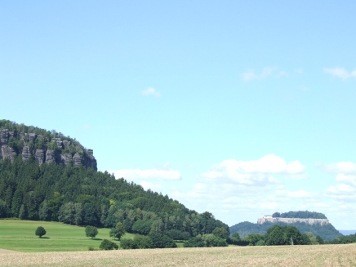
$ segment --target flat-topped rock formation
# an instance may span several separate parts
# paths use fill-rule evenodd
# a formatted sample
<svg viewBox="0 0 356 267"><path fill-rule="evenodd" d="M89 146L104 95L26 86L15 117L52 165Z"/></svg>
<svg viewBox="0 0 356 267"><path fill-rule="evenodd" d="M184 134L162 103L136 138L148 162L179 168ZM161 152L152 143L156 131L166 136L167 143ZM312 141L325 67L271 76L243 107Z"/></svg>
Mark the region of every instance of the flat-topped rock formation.
<svg viewBox="0 0 356 267"><path fill-rule="evenodd" d="M286 223L290 224L297 223L305 223L311 225L319 224L320 225L325 225L329 224L329 220L328 219L324 219L304 218L286 218L267 216L263 216L263 217L258 219L257 224L263 224L267 222L274 223Z"/></svg>

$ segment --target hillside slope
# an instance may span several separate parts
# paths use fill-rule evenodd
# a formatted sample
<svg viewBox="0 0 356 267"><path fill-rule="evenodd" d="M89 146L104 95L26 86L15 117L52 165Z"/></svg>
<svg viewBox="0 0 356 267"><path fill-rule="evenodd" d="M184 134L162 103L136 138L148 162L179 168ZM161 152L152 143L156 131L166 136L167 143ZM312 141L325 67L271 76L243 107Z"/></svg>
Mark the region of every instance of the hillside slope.
<svg viewBox="0 0 356 267"><path fill-rule="evenodd" d="M141 234L148 234L152 229L166 234L175 239L184 239L201 234L211 233L216 227L223 227L228 230L228 226L220 221L215 219L211 213L207 212L200 214L187 208L179 202L155 192L145 190L140 186L122 179L118 179L106 172L97 172L93 165L86 165L84 160L88 155L88 150L82 147L79 142L64 135L6 121L0 121L2 147L4 152L11 150L11 155L3 152L0 161L0 218L11 217L34 220L57 221L75 225L90 225L108 227L112 227L118 222L123 222L126 231ZM42 162L36 156L38 149L47 150L57 150L60 159L67 154L74 155L82 153L83 164L75 164L75 161L48 161L46 156ZM26 146L29 146L30 156L26 157L23 152ZM60 137L62 146L58 147L58 141ZM30 137L30 133L34 133L36 138Z"/></svg>

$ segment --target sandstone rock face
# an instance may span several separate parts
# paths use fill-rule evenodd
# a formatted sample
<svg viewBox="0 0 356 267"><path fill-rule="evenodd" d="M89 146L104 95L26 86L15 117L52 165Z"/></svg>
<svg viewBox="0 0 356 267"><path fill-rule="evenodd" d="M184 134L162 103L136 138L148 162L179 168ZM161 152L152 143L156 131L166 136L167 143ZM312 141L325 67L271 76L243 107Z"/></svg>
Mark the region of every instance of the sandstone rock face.
<svg viewBox="0 0 356 267"><path fill-rule="evenodd" d="M55 163L55 155L54 150L52 150L48 149L46 152L45 163L49 164L54 163Z"/></svg>
<svg viewBox="0 0 356 267"><path fill-rule="evenodd" d="M55 131L50 132L36 127L30 126L20 125L10 121L0 120L0 159L9 159L13 162L16 157L21 157L24 162L32 158L33 156L40 165L46 163L50 164L51 163L69 165L73 165L79 167L92 168L97 170L97 163L95 158L93 155L93 150L84 148L79 142L73 139Z"/></svg>
<svg viewBox="0 0 356 267"><path fill-rule="evenodd" d="M35 156L36 161L40 164L39 165L43 164L44 162L44 153L43 149L36 149Z"/></svg>
<svg viewBox="0 0 356 267"><path fill-rule="evenodd" d="M81 167L82 165L82 157L79 153L75 153L75 155L73 157L73 162L74 166Z"/></svg>
<svg viewBox="0 0 356 267"><path fill-rule="evenodd" d="M92 168L96 170L97 168L97 162L94 156L93 155L93 151L92 149L88 149L87 151L86 149L87 155L87 157L85 161L85 166Z"/></svg>
<svg viewBox="0 0 356 267"><path fill-rule="evenodd" d="M62 141L60 138L53 138L53 140L56 144L58 149L62 149L63 148Z"/></svg>
<svg viewBox="0 0 356 267"><path fill-rule="evenodd" d="M328 219L324 219L300 218L286 218L267 216L265 216L257 220L258 225L259 224L262 224L266 222L276 223L278 222L291 224L300 222L312 225L316 224L325 225L329 224L329 220Z"/></svg>
<svg viewBox="0 0 356 267"><path fill-rule="evenodd" d="M26 145L23 147L22 154L22 159L25 161L29 160L29 159L31 156L30 149L28 145Z"/></svg>
<svg viewBox="0 0 356 267"><path fill-rule="evenodd" d="M64 164L67 165L71 165L73 160L73 158L71 154L69 153L65 153L61 155L61 158Z"/></svg>
<svg viewBox="0 0 356 267"><path fill-rule="evenodd" d="M69 140L64 140L62 141L64 148L69 148L69 147L71 143Z"/></svg>
<svg viewBox="0 0 356 267"><path fill-rule="evenodd" d="M0 143L2 144L6 144L8 143L9 133L8 129L2 129L0 132Z"/></svg>
<svg viewBox="0 0 356 267"><path fill-rule="evenodd" d="M28 139L31 143L32 142L36 139L36 134L34 133L29 133L28 135Z"/></svg>
<svg viewBox="0 0 356 267"><path fill-rule="evenodd" d="M12 148L7 145L2 145L1 148L1 155L3 159L11 159L9 160L13 161L16 155L16 153L13 148Z"/></svg>

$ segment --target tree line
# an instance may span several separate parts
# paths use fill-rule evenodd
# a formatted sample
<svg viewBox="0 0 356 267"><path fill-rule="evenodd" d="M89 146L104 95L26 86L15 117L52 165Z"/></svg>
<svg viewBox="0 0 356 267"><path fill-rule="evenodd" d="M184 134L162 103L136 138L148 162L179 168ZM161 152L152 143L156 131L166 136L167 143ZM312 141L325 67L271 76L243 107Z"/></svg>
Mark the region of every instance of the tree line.
<svg viewBox="0 0 356 267"><path fill-rule="evenodd" d="M13 217L32 220L58 221L74 225L104 227L114 228L118 222L122 223L125 231L145 235L155 230L170 238L177 240L186 240L199 235L211 234L215 229L221 227L229 233L229 227L221 221L215 219L211 213L205 212L200 214L187 208L179 202L159 193L150 190L146 191L140 186L122 179L117 179L107 172L101 172L90 169L52 164L44 164L40 166L32 159L24 162L20 157L16 157L14 161L0 160L0 218Z"/></svg>

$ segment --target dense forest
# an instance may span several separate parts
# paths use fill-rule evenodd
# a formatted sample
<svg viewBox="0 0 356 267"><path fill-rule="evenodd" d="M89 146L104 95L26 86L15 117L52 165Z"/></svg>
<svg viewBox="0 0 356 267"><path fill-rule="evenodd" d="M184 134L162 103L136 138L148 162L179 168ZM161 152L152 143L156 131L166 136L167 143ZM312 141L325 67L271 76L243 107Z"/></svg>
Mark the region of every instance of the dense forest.
<svg viewBox="0 0 356 267"><path fill-rule="evenodd" d="M189 210L180 203L158 193L144 190L141 186L128 182L123 179L118 179L106 172L102 173L89 168L78 167L49 164L38 165L33 159L25 162L18 156L14 161L0 160L0 217L17 217L22 219L56 221L77 225L87 225L112 227L118 222L123 222L126 231L143 234L148 234L152 227L159 227L164 232L176 239L186 239L194 235L211 233L217 227L224 227L228 230L228 226L219 221L214 219L213 215L207 212L202 214Z"/></svg>
<svg viewBox="0 0 356 267"><path fill-rule="evenodd" d="M119 221L124 225L125 231L146 235L153 231L159 232L173 239L185 240L198 235L211 234L216 228L223 229L228 233L229 227L220 221L215 219L211 213L207 212L200 214L187 208L179 202L152 191L145 191L141 186L128 182L122 178L118 179L106 172L96 171L96 161L92 156L79 142L54 131L50 132L34 127L0 120L1 147L0 160L0 218L12 217L33 220L58 221L75 225L90 225L100 227L114 227ZM80 154L77 163L84 163L91 159L95 164L75 164L76 160L68 161L47 161L46 152L42 161L35 156L38 150L57 151L59 156ZM25 147L28 153L24 156Z"/></svg>

